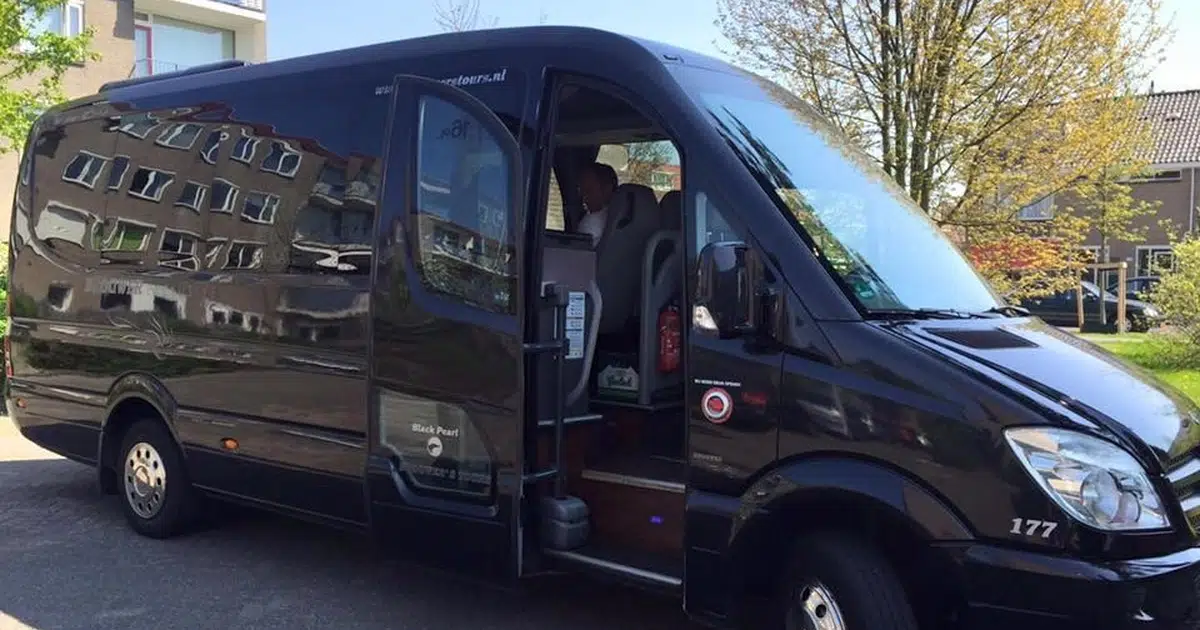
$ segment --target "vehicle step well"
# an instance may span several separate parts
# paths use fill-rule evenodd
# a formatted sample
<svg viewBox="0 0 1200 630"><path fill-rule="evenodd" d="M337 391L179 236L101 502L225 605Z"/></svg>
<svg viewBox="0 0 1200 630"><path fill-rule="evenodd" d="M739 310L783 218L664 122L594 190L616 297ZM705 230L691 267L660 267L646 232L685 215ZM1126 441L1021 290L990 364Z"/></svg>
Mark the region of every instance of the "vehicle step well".
<svg viewBox="0 0 1200 630"><path fill-rule="evenodd" d="M546 555L559 561L602 574L656 588L681 589L683 582L682 562L642 553L628 553L594 544L572 550L544 549Z"/></svg>

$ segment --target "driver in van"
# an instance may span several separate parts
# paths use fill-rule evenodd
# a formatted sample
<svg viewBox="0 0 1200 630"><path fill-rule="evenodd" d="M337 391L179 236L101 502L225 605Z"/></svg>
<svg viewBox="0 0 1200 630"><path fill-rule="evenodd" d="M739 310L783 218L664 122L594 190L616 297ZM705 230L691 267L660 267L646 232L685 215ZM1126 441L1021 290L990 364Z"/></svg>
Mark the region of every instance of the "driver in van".
<svg viewBox="0 0 1200 630"><path fill-rule="evenodd" d="M618 185L618 178L613 168L606 164L595 162L587 164L580 174L579 189L586 214L578 225L578 231L592 235L592 245L596 245L603 234L607 221L607 207Z"/></svg>

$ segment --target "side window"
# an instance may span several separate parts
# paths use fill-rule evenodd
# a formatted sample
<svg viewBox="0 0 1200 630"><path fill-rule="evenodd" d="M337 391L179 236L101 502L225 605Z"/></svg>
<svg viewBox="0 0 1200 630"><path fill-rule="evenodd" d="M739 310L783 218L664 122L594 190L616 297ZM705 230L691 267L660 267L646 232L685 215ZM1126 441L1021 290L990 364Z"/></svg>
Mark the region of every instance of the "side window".
<svg viewBox="0 0 1200 630"><path fill-rule="evenodd" d="M562 193L558 183L556 175L551 171L549 185L547 196L547 209L545 229L553 231L565 231L565 224Z"/></svg>
<svg viewBox="0 0 1200 630"><path fill-rule="evenodd" d="M602 145L596 161L607 164L614 169L618 177L619 184L632 183L643 185L651 188L659 199L669 191L680 189L680 173L678 152L671 140L659 140L655 141L634 142L617 145Z"/></svg>
<svg viewBox="0 0 1200 630"><path fill-rule="evenodd" d="M740 230L736 230L727 220L720 207L704 192L698 192L695 198L695 217L691 237L693 245L690 249L694 261L698 256L700 251L709 244L719 242L741 240L745 239Z"/></svg>
<svg viewBox="0 0 1200 630"><path fill-rule="evenodd" d="M514 212L508 175L512 167L507 156L489 132L475 118L453 105L435 97L425 95L419 105L418 175L414 232L417 236L414 253L424 285L431 290L453 296L482 309L509 314L515 312Z"/></svg>

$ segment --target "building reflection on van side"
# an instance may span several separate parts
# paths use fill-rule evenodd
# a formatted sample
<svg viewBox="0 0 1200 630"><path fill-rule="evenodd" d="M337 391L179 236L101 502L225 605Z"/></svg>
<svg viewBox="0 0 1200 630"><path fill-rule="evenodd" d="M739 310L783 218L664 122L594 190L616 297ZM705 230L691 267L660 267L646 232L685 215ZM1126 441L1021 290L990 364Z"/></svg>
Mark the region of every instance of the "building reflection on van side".
<svg viewBox="0 0 1200 630"><path fill-rule="evenodd" d="M301 344L327 344L349 350L365 348L372 241L381 166L379 155L338 155L311 139L280 136L269 126L235 121L226 107L182 108L127 115L106 102L71 110L43 122L31 163L21 165L12 248L31 248L37 255L20 258L26 266L25 296L14 296L14 308L33 309L27 316L109 326L119 319L147 331L151 320L178 334L204 329L218 336L273 338Z"/></svg>

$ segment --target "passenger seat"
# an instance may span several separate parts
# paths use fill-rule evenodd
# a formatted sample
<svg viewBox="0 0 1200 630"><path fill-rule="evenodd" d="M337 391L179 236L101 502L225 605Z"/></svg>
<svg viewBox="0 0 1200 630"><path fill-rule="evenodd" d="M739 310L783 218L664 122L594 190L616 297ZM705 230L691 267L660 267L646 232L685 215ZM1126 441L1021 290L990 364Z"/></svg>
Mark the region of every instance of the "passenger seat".
<svg viewBox="0 0 1200 630"><path fill-rule="evenodd" d="M607 335L624 332L637 312L641 290L640 262L647 243L660 226L660 214L656 197L649 187L633 183L618 185L608 206L606 228L597 245L597 283L604 302L599 333Z"/></svg>
<svg viewBox="0 0 1200 630"><path fill-rule="evenodd" d="M654 402L656 392L680 385L682 381L682 370L667 374L658 372L657 365L659 338L658 322L659 314L673 301L677 302L680 297L684 255L684 246L682 231L682 191L673 190L664 195L659 204L659 228L647 241L642 254L639 338L639 372L642 382L639 394L639 404L648 405Z"/></svg>

